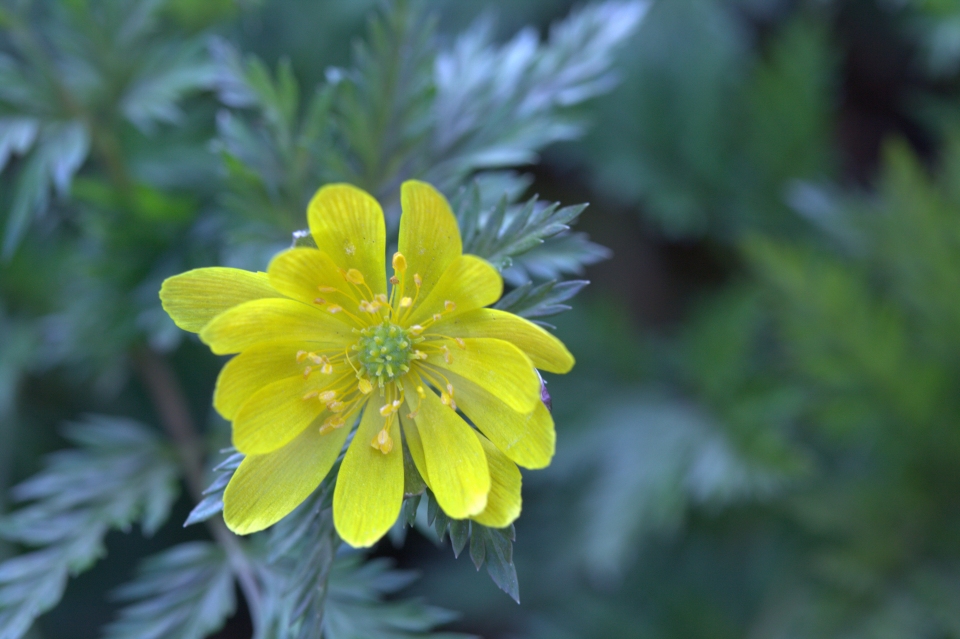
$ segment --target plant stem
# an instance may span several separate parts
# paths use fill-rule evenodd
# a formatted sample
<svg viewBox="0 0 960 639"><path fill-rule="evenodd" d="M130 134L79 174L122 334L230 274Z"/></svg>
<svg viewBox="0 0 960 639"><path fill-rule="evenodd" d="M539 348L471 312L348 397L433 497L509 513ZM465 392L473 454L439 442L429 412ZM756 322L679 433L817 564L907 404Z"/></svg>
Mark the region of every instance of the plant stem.
<svg viewBox="0 0 960 639"><path fill-rule="evenodd" d="M171 366L164 357L149 349L143 348L133 353L133 360L139 376L150 396L163 426L173 441L183 470L188 489L195 502L199 502L203 498L204 482L203 458L204 447L193 422L183 390ZM254 628L260 628L261 597L260 590L253 568L237 537L224 524L221 518L211 518L205 522L214 539L225 551L233 571L247 602Z"/></svg>

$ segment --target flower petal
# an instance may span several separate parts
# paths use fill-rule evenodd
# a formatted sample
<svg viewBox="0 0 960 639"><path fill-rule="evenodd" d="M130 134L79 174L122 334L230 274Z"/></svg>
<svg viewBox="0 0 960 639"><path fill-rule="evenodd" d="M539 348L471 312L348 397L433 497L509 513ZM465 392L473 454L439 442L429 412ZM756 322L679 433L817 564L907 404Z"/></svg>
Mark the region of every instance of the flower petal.
<svg viewBox="0 0 960 639"><path fill-rule="evenodd" d="M406 403L415 414L414 420L422 443L425 464L429 478L425 477L439 504L446 514L455 519L462 519L482 512L486 505L490 484L490 475L483 449L473 429L453 410L442 403L432 391L427 390L418 407L412 406L409 396Z"/></svg>
<svg viewBox="0 0 960 639"><path fill-rule="evenodd" d="M531 412L519 413L503 402L495 392L491 392L461 377L451 376L451 381L454 385L457 405L472 422L502 451L517 464L523 467L533 469L543 468L549 465L554 454L556 437L553 418L540 400Z"/></svg>
<svg viewBox="0 0 960 639"><path fill-rule="evenodd" d="M315 350L323 348L341 350L353 339L350 326L337 319L330 313L290 299L263 299L243 303L220 314L207 324L200 333L200 338L217 354L227 354L239 352L261 342L285 340L301 341Z"/></svg>
<svg viewBox="0 0 960 639"><path fill-rule="evenodd" d="M462 254L462 244L457 221L445 197L429 184L413 180L402 183L401 192L402 213L399 231L399 250L407 260L407 269L403 278L403 292L415 291L414 275L418 274L422 281L420 296L424 299L437 283L449 265Z"/></svg>
<svg viewBox="0 0 960 639"><path fill-rule="evenodd" d="M344 457L338 476L333 499L334 523L338 533L349 545L356 547L367 547L372 545L384 535L397 520L403 500L404 476L400 429L397 419L392 419L388 432L393 442L393 448L386 454L371 446L371 442L383 428L386 420L380 415L372 398L368 402L353 440Z"/></svg>
<svg viewBox="0 0 960 639"><path fill-rule="evenodd" d="M270 286L267 275L233 268L211 267L192 270L166 279L162 284L159 295L164 309L170 316L178 327L191 332L198 332L217 315L235 306L248 301L262 298L283 297Z"/></svg>
<svg viewBox="0 0 960 639"><path fill-rule="evenodd" d="M442 354L431 352L426 360L428 375L440 368L458 375L491 392L516 411L528 414L540 400L541 381L530 359L514 345L503 340L488 338L468 338L462 340L463 347L458 346L456 342L448 341L447 352Z"/></svg>
<svg viewBox="0 0 960 639"><path fill-rule="evenodd" d="M560 340L539 326L514 314L494 309L481 308L438 322L430 327L428 333L435 331L447 336L464 338L479 337L494 338L507 341L515 345L529 357L536 368L555 373L568 373L574 365L574 358Z"/></svg>
<svg viewBox="0 0 960 639"><path fill-rule="evenodd" d="M437 313L445 313L444 317L450 317L492 304L500 298L503 288L502 278L493 266L481 258L471 255L462 255L452 261L432 290L414 306L408 318L403 319L406 325L421 324ZM447 301L455 303L453 310L446 310L445 305Z"/></svg>
<svg viewBox="0 0 960 639"><path fill-rule="evenodd" d="M251 396L238 410L233 421L232 442L239 451L248 454L265 454L282 447L298 435L325 410L325 405L316 398L308 399L302 398L307 390L307 381L300 376L277 381L267 385Z"/></svg>
<svg viewBox="0 0 960 639"><path fill-rule="evenodd" d="M486 455L491 477L491 487L486 507L481 513L474 515L472 519L485 526L496 528L503 528L514 522L520 514L522 503L521 491L522 477L517 465L507 457L483 435L477 435Z"/></svg>
<svg viewBox="0 0 960 639"><path fill-rule="evenodd" d="M268 273L271 286L284 295L318 308L325 302L336 304L352 312L356 312L360 299L344 278L339 269L330 257L315 248L294 248L278 254L271 262L268 268ZM335 317L349 323L353 321L347 314L339 313ZM337 291L329 291L333 287Z"/></svg>
<svg viewBox="0 0 960 639"><path fill-rule="evenodd" d="M386 292L385 259L385 247L386 237L383 211L375 199L364 191L348 184L335 184L325 186L318 190L308 206L308 220L311 231L318 248L330 257L337 266L345 270L354 268L360 271L374 294Z"/></svg>
<svg viewBox="0 0 960 639"><path fill-rule="evenodd" d="M232 420L241 406L258 391L269 384L288 378L302 378L304 364L298 363L295 356L302 347L301 342L266 342L252 347L231 359L219 373L214 394L214 406L225 419Z"/></svg>
<svg viewBox="0 0 960 639"><path fill-rule="evenodd" d="M263 530L283 518L304 501L320 484L338 458L350 428L343 428L321 435L318 428L311 427L305 430L285 446L268 454L247 456L240 465L224 492L224 518L228 527L237 534L245 535Z"/></svg>

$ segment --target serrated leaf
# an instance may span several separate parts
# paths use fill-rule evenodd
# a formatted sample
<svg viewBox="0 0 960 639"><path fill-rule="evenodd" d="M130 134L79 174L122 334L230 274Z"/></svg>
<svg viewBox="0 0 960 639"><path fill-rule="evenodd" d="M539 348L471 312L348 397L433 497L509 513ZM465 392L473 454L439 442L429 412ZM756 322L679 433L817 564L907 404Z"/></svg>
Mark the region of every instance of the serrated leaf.
<svg viewBox="0 0 960 639"><path fill-rule="evenodd" d="M203 491L204 498L193 508L183 525L185 527L205 521L223 511L223 493L231 478L245 456L232 448L228 448L221 451L221 455L226 455L225 459L218 463L212 470L218 474L208 488Z"/></svg>
<svg viewBox="0 0 960 639"><path fill-rule="evenodd" d="M200 639L219 629L236 608L233 575L225 553L215 544L207 542L188 542L169 549L141 562L136 579L115 591L114 598L129 603L118 612L118 618L105 627L103 639Z"/></svg>
<svg viewBox="0 0 960 639"><path fill-rule="evenodd" d="M69 576L85 570L104 554L103 537L110 528L128 529L133 522L140 521L145 533L151 533L165 521L178 491L178 472L171 453L152 429L130 420L98 416L66 427L64 435L78 447L49 455L45 469L13 489L12 494L16 500L32 502L0 518L0 537L38 549L5 561L0 567L0 639L18 639L27 631L35 618L55 605L61 597Z"/></svg>

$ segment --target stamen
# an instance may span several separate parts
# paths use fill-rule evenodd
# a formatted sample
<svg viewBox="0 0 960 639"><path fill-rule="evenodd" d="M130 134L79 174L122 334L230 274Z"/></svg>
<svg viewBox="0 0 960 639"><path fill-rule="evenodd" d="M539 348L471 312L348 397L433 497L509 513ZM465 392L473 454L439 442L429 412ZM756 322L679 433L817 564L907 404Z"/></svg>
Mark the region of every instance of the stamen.
<svg viewBox="0 0 960 639"><path fill-rule="evenodd" d="M350 268L346 273L344 277L351 283L358 286L364 284L364 277L362 273L358 270L354 268Z"/></svg>
<svg viewBox="0 0 960 639"><path fill-rule="evenodd" d="M448 364L452 364L453 359L448 347L444 344L441 348L443 355L444 361Z"/></svg>
<svg viewBox="0 0 960 639"><path fill-rule="evenodd" d="M407 262L404 256L400 252L396 252L393 256L392 261L392 265L395 272L404 272L407 267Z"/></svg>
<svg viewBox="0 0 960 639"><path fill-rule="evenodd" d="M320 434L325 434L341 427L346 423L342 416L338 415L334 415L327 418L319 429Z"/></svg>
<svg viewBox="0 0 960 639"><path fill-rule="evenodd" d="M390 283L394 286L397 286L400 282L400 278L395 275L394 275L389 278Z"/></svg>
<svg viewBox="0 0 960 639"><path fill-rule="evenodd" d="M319 305L323 305L326 304L326 300L323 298L319 298L319 297L314 299L314 303Z"/></svg>
<svg viewBox="0 0 960 639"><path fill-rule="evenodd" d="M370 394L374 388L371 383L368 379L364 378L359 380L358 384L358 388L361 393L366 394Z"/></svg>
<svg viewBox="0 0 960 639"><path fill-rule="evenodd" d="M337 393L333 390L327 390L319 394L319 401L326 403L330 402L336 399Z"/></svg>
<svg viewBox="0 0 960 639"><path fill-rule="evenodd" d="M334 304L330 304L332 305L329 305L327 310L332 314L334 314L342 311L343 310L341 306Z"/></svg>
<svg viewBox="0 0 960 639"><path fill-rule="evenodd" d="M303 373L303 377L304 379L308 378L312 371L312 367L307 365L304 369Z"/></svg>
<svg viewBox="0 0 960 639"><path fill-rule="evenodd" d="M328 402L326 406L329 411L334 413L338 413L343 411L345 406L343 402L334 400L334 401Z"/></svg>
<svg viewBox="0 0 960 639"><path fill-rule="evenodd" d="M443 404L448 406L454 410L457 410L457 406L455 401L451 395L444 391L441 391L441 400Z"/></svg>
<svg viewBox="0 0 960 639"><path fill-rule="evenodd" d="M319 286L317 287L318 291L327 293L331 292L335 292L339 290L334 287L326 286Z"/></svg>
<svg viewBox="0 0 960 639"><path fill-rule="evenodd" d="M389 434L385 428L379 432L375 438L371 442L371 446L379 450L384 454L388 454L393 448L393 441Z"/></svg>
<svg viewBox="0 0 960 639"><path fill-rule="evenodd" d="M422 285L422 279L420 275L418 274L414 274L414 280L415 286L419 289Z"/></svg>
<svg viewBox="0 0 960 639"><path fill-rule="evenodd" d="M296 360L298 363L302 363L306 358L308 354L307 351L303 350L299 350L296 355Z"/></svg>
<svg viewBox="0 0 960 639"><path fill-rule="evenodd" d="M454 339L460 348L464 350L466 349L466 345L463 339L458 337L456 338L454 338Z"/></svg>
<svg viewBox="0 0 960 639"><path fill-rule="evenodd" d="M418 336L424 331L424 327L420 325L412 325L408 330L411 335Z"/></svg>
<svg viewBox="0 0 960 639"><path fill-rule="evenodd" d="M309 392L304 395L303 396L303 400L309 400L313 398L318 396L318 391L313 390Z"/></svg>
<svg viewBox="0 0 960 639"><path fill-rule="evenodd" d="M407 308L411 306L412 304L412 300L413 299L408 296L404 296L400 301L399 306L402 308Z"/></svg>
<svg viewBox="0 0 960 639"><path fill-rule="evenodd" d="M452 312L456 307L456 303L450 300L446 300L444 303L445 312Z"/></svg>

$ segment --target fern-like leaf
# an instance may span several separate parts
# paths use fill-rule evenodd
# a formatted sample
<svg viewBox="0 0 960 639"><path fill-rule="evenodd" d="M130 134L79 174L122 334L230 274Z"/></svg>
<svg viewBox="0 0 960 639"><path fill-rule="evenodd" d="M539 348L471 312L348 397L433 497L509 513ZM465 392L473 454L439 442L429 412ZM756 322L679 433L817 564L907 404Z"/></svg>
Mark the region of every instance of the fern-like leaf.
<svg viewBox="0 0 960 639"><path fill-rule="evenodd" d="M177 495L178 472L171 453L152 430L141 424L125 419L97 416L67 427L65 436L79 448L50 454L44 470L13 489L14 500L30 503L0 520L0 537L37 549L0 563L0 639L18 639L28 631L35 618L55 605L61 598L68 578L85 570L104 554L103 538L112 527L126 530L139 521L145 534L152 534L166 521L170 507Z"/></svg>

